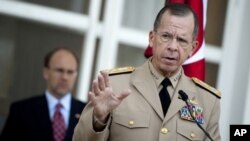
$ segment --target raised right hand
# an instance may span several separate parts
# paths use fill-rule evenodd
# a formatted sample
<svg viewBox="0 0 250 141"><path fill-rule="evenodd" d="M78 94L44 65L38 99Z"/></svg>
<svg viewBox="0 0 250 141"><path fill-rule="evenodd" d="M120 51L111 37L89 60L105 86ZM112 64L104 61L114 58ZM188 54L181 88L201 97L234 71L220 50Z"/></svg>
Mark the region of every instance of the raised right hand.
<svg viewBox="0 0 250 141"><path fill-rule="evenodd" d="M94 116L99 120L103 122L105 122L106 119L111 111L117 107L125 97L126 97L130 94L130 90L125 90L119 94L114 94L114 93L111 86L110 87L109 77L107 73L103 72L101 72L97 79L93 80L92 85L92 89L89 93L90 101L92 104L94 108Z"/></svg>

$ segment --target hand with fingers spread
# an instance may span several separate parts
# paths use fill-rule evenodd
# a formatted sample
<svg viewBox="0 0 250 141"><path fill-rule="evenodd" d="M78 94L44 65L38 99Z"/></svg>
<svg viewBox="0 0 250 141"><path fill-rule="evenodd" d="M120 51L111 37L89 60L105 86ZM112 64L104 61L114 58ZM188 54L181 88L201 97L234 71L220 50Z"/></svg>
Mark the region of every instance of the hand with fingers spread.
<svg viewBox="0 0 250 141"><path fill-rule="evenodd" d="M92 91L90 92L89 93L90 100L93 105L94 109L94 116L99 120L102 122L105 122L105 120L108 116L110 112L114 109L120 104L122 100L130 94L130 90L126 90L122 92L119 94L114 94L114 93L111 86L109 81L108 74L103 72L102 71L100 75L98 75L98 79L95 79L92 84Z"/></svg>

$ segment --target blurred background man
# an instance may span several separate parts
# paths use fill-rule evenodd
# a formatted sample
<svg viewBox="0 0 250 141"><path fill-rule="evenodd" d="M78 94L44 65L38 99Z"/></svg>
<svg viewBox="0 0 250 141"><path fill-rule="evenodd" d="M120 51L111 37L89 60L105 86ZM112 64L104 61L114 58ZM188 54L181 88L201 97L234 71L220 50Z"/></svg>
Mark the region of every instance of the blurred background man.
<svg viewBox="0 0 250 141"><path fill-rule="evenodd" d="M72 50L65 48L56 48L47 54L44 60L43 76L46 81L47 87L44 93L41 95L30 98L16 102L11 105L10 112L0 138L3 141L11 140L16 141L16 140L37 141L71 141L74 128L78 121L79 115L86 104L79 101L72 97L72 91L77 77L78 63L78 59L76 55Z"/></svg>

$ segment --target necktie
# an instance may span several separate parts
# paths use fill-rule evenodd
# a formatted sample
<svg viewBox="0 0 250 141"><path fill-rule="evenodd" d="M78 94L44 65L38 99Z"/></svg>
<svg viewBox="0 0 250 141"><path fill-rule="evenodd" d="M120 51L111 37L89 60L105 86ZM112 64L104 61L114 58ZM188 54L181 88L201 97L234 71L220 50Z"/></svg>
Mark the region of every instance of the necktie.
<svg viewBox="0 0 250 141"><path fill-rule="evenodd" d="M63 141L65 137L66 133L66 128L63 116L61 112L60 113L60 108L61 110L62 106L59 102L55 107L56 108L53 118L52 125L53 131L53 135L54 141Z"/></svg>
<svg viewBox="0 0 250 141"><path fill-rule="evenodd" d="M167 90L167 86L170 85L171 85L171 83L169 79L167 78L165 78L161 83L163 87L160 92L159 95L161 102L162 107L164 116L165 116L167 112L171 101L170 96Z"/></svg>

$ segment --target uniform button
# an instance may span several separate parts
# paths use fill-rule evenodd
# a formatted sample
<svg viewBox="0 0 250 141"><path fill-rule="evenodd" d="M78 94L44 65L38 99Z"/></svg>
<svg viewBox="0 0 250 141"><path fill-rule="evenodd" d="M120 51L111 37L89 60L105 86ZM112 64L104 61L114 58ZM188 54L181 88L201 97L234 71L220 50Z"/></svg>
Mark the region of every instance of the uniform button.
<svg viewBox="0 0 250 141"><path fill-rule="evenodd" d="M196 137L195 133L192 132L190 135L191 138L195 138Z"/></svg>
<svg viewBox="0 0 250 141"><path fill-rule="evenodd" d="M129 125L131 126L134 125L134 121L130 120L132 121L129 121Z"/></svg>
<svg viewBox="0 0 250 141"><path fill-rule="evenodd" d="M168 133L168 129L166 128L162 128L161 131L162 134L167 134Z"/></svg>

